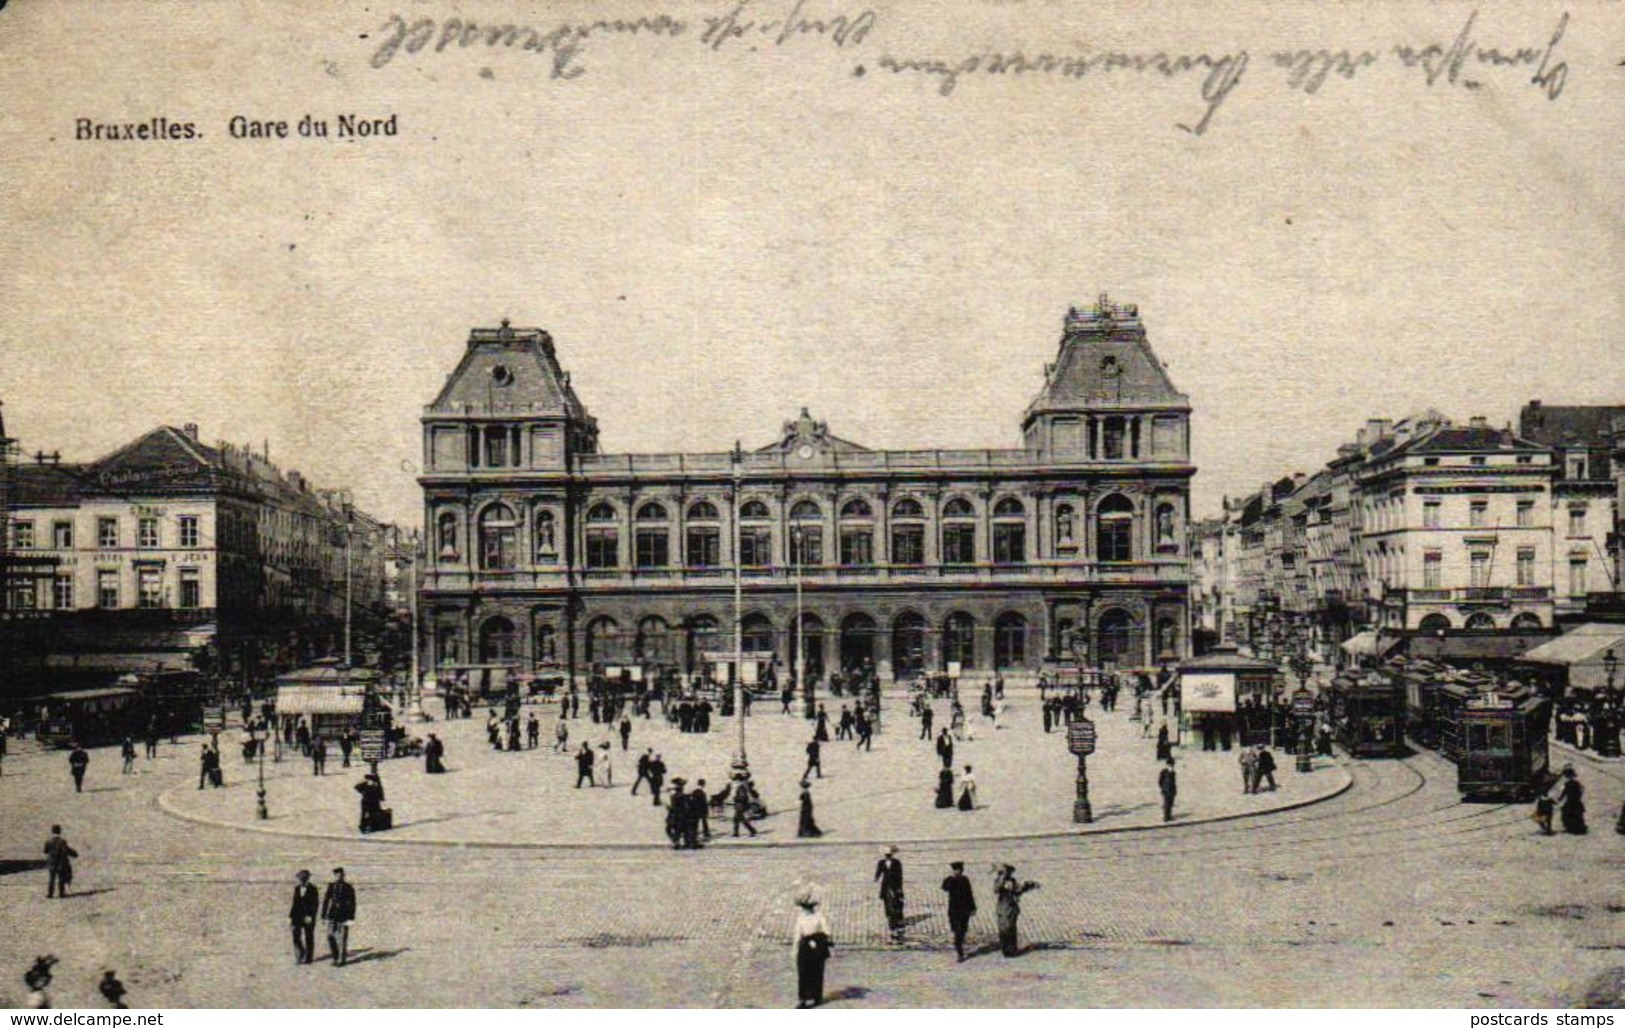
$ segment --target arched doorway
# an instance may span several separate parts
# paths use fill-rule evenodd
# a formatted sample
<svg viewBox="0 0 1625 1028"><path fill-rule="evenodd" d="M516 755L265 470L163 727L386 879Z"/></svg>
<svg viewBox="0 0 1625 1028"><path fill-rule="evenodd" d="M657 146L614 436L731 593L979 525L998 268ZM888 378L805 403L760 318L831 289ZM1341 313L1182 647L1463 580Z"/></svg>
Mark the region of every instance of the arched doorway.
<svg viewBox="0 0 1625 1028"><path fill-rule="evenodd" d="M802 615L799 632L792 627L789 642L789 650L790 668L796 668L800 653L801 637L805 636L806 649L805 670L808 680L816 681L822 678L824 670L824 624L815 614L807 613Z"/></svg>
<svg viewBox="0 0 1625 1028"><path fill-rule="evenodd" d="M1515 616L1511 623L1511 628L1519 630L1540 630L1543 626L1538 615L1528 612L1523 612Z"/></svg>
<svg viewBox="0 0 1625 1028"><path fill-rule="evenodd" d="M672 651L672 643L670 627L662 617L650 615L640 620L635 641L634 657L641 662L656 664L670 664L675 662L675 655Z"/></svg>
<svg viewBox="0 0 1625 1028"><path fill-rule="evenodd" d="M778 653L775 643L773 626L768 617L760 613L751 613L742 618L742 648L747 652L767 652Z"/></svg>
<svg viewBox="0 0 1625 1028"><path fill-rule="evenodd" d="M1113 608L1103 612L1099 619L1097 631L1098 639L1096 647L1099 663L1103 666L1110 664L1120 666L1135 663L1133 619L1128 612L1120 608Z"/></svg>
<svg viewBox="0 0 1625 1028"><path fill-rule="evenodd" d="M925 638L926 624L923 616L914 612L905 612L895 619L892 631L891 653L894 678L907 678L919 675L925 668Z"/></svg>
<svg viewBox="0 0 1625 1028"><path fill-rule="evenodd" d="M1467 619L1465 626L1467 630L1491 630L1495 628L1495 623L1492 616L1483 612L1476 612Z"/></svg>
<svg viewBox="0 0 1625 1028"><path fill-rule="evenodd" d="M688 624L687 650L685 672L692 673L698 670L703 662L703 655L708 652L717 652L725 645L719 623L715 617L706 614L690 617Z"/></svg>
<svg viewBox="0 0 1625 1028"><path fill-rule="evenodd" d="M994 625L994 668L1000 670L1018 668L1025 666L1027 649L1027 620L1020 613L1009 611L999 616Z"/></svg>
<svg viewBox="0 0 1625 1028"><path fill-rule="evenodd" d="M849 615L842 620L840 628L840 665L844 673L873 665L875 656L875 642L878 629L874 618L865 613L857 612Z"/></svg>
<svg viewBox="0 0 1625 1028"><path fill-rule="evenodd" d="M620 658L619 645L619 627L613 619L606 616L601 616L591 620L587 625L585 643L585 657L588 663L603 663L614 662Z"/></svg>
<svg viewBox="0 0 1625 1028"><path fill-rule="evenodd" d="M966 612L953 612L945 621L943 631L943 660L945 668L948 664L958 663L963 671L975 668L975 619Z"/></svg>
<svg viewBox="0 0 1625 1028"><path fill-rule="evenodd" d="M512 621L502 616L495 616L486 620L481 626L479 634L480 659L481 663L496 663L513 658L515 647L515 628Z"/></svg>
<svg viewBox="0 0 1625 1028"><path fill-rule="evenodd" d="M1430 632L1448 631L1451 627L1451 623L1446 615L1435 613L1431 613L1422 618L1419 624L1420 630Z"/></svg>

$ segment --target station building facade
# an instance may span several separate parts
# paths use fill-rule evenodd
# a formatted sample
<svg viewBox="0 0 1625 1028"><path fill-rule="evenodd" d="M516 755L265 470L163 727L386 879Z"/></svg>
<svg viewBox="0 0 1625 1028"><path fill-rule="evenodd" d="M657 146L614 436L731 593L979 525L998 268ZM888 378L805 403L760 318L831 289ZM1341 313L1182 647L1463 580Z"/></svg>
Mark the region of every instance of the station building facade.
<svg viewBox="0 0 1625 1028"><path fill-rule="evenodd" d="M423 499L428 558L420 593L427 666L502 664L583 672L593 665L639 663L696 671L706 653L731 652L738 645L794 668L803 644L809 676L872 663L885 679L958 665L967 674L1032 671L1057 656L1133 668L1188 655L1190 406L1151 349L1137 309L1102 298L1094 306L1070 310L1043 388L1021 417L1021 447L989 450L874 450L837 436L804 409L759 449L696 453L614 454L600 452L598 425L574 392L551 337L541 329L475 328L442 391L423 411ZM735 610L735 570L744 599Z"/></svg>

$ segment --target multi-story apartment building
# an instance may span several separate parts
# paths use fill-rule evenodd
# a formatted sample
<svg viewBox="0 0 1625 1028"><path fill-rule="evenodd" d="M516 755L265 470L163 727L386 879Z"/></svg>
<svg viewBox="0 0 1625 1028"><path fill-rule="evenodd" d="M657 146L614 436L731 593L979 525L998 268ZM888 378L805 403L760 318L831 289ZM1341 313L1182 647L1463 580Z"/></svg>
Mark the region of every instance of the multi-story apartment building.
<svg viewBox="0 0 1625 1028"><path fill-rule="evenodd" d="M1152 351L1137 309L1101 300L1069 312L1042 390L1021 418L1021 445L1014 449L881 451L842 438L804 411L765 445L737 452L614 454L600 452L598 423L575 394L549 334L539 329L475 329L446 385L424 412L424 517L430 546L421 594L431 665L498 662L585 666L636 661L691 670L712 652L738 647L794 667L804 643L808 674L871 662L885 676L956 664L966 671L1034 669L1049 655L1141 666L1188 653L1189 405ZM736 571L744 601L734 608Z"/></svg>
<svg viewBox="0 0 1625 1028"><path fill-rule="evenodd" d="M1439 422L1421 428L1408 439L1375 443L1356 473L1364 515L1363 548L1371 599L1377 606L1376 628L1392 634L1470 629L1548 629L1553 625L1551 487L1554 468L1551 451L1474 417L1466 427Z"/></svg>
<svg viewBox="0 0 1625 1028"><path fill-rule="evenodd" d="M1551 493L1553 533L1552 572L1558 617L1571 618L1584 616L1590 595L1619 592L1620 551L1618 526L1620 469L1614 449L1615 423L1625 417L1625 406L1548 406L1534 399L1519 412L1519 435L1552 450L1555 472Z"/></svg>
<svg viewBox="0 0 1625 1028"><path fill-rule="evenodd" d="M45 667L53 682L116 672L188 667L201 648L209 664L225 674L247 677L291 661L341 650L346 601L357 616L370 616L384 601L382 526L333 492L313 489L297 472L283 473L261 454L229 444L206 445L199 440L197 425L160 427L96 461L73 465L42 455L13 469L9 501L10 551L50 559L54 572L12 589L11 606L49 614L36 623L45 640Z"/></svg>

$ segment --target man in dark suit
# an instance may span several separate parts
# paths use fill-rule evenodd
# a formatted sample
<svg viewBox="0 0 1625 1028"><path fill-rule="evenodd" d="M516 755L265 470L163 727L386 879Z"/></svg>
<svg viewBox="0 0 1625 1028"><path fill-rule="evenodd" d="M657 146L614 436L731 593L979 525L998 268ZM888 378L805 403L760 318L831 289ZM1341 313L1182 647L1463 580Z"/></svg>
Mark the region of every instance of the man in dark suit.
<svg viewBox="0 0 1625 1028"><path fill-rule="evenodd" d="M310 871L301 869L296 875L297 884L293 894L289 917L296 953L296 963L307 964L312 963L314 948L314 924L319 914L320 899L317 888L309 883Z"/></svg>
<svg viewBox="0 0 1625 1028"><path fill-rule="evenodd" d="M1159 773L1158 784L1162 799L1163 821L1167 822L1172 820L1173 816L1172 812L1177 793L1177 781L1174 758L1168 757L1165 765Z"/></svg>
<svg viewBox="0 0 1625 1028"><path fill-rule="evenodd" d="M82 786L89 760L88 754L79 743L75 742L69 757L70 770L74 783L76 792L82 792Z"/></svg>
<svg viewBox="0 0 1625 1028"><path fill-rule="evenodd" d="M960 860L950 863L952 874L943 880L941 887L948 895L947 914L953 937L958 960L962 962L966 959L964 946L970 920L977 910L971 881L964 874L964 864Z"/></svg>
<svg viewBox="0 0 1625 1028"><path fill-rule="evenodd" d="M593 767L594 769L595 755L588 743L583 742L581 748L576 755L576 760L578 772L575 787L579 789L584 780L590 788L595 785Z"/></svg>
<svg viewBox="0 0 1625 1028"><path fill-rule="evenodd" d="M320 915L327 927L327 940L334 967L343 966L347 958L348 930L356 915L357 903L355 889L345 879L344 868L333 869L334 878L328 885L321 901Z"/></svg>
<svg viewBox="0 0 1625 1028"><path fill-rule="evenodd" d="M78 856L77 851L71 847L63 836L61 825L53 825L43 850L46 860L48 875L48 897L66 898L68 886L72 883L73 872L71 860Z"/></svg>
<svg viewBox="0 0 1625 1028"><path fill-rule="evenodd" d="M880 882L880 896L893 940L900 939L904 928L903 866L896 856L897 846L887 846L882 852L882 858L877 864L873 880Z"/></svg>

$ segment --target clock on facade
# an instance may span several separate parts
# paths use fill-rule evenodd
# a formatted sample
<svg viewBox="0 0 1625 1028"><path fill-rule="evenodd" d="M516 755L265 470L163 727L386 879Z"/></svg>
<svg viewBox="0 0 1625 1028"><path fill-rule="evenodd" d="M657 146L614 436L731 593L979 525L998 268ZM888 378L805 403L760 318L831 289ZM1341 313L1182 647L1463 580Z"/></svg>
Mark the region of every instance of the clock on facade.
<svg viewBox="0 0 1625 1028"><path fill-rule="evenodd" d="M797 451L797 455L804 460L811 459L814 453L813 448L809 445L803 444Z"/></svg>

